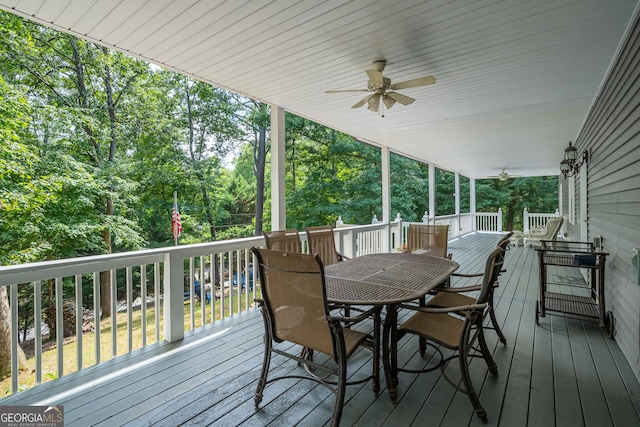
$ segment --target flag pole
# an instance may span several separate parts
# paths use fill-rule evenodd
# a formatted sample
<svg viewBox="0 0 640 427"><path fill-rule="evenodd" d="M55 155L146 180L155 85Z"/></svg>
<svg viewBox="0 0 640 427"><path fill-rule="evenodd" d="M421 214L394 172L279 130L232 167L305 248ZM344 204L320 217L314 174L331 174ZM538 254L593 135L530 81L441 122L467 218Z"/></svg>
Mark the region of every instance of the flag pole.
<svg viewBox="0 0 640 427"><path fill-rule="evenodd" d="M174 191L174 196L172 214L172 233L174 238L174 242L175 246L178 246L178 240L180 236L182 229L181 221L180 219L177 201L177 191Z"/></svg>
<svg viewBox="0 0 640 427"><path fill-rule="evenodd" d="M175 218L177 214L178 216L177 205L177 191L174 191L173 197L174 199L172 218L172 226L176 228L177 228L176 218ZM174 238L174 242L175 246L178 246L178 235L175 231L173 232Z"/></svg>

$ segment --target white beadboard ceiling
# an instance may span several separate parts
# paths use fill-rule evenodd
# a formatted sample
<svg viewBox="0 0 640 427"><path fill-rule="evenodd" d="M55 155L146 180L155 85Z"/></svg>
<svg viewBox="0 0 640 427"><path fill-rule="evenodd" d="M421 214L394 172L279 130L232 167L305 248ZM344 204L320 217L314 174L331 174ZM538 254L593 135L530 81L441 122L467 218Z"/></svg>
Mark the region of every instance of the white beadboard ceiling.
<svg viewBox="0 0 640 427"><path fill-rule="evenodd" d="M558 175L558 166L569 139L574 141L637 7L637 0L351 0L49 0L0 0L2 9L265 102L355 136L362 140L476 179L497 174L504 168L512 175ZM435 85L400 91L417 100L409 106L397 104L382 117L364 108L349 108L367 94L361 93L325 94L326 89L364 89L368 79L365 72L378 58L388 61L384 73L393 83L433 74L437 80Z"/></svg>

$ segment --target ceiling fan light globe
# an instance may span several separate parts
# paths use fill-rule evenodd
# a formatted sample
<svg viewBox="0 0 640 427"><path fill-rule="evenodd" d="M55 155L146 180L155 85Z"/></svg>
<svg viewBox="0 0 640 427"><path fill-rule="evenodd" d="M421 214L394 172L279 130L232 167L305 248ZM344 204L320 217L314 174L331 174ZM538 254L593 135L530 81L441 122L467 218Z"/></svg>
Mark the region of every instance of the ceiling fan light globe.
<svg viewBox="0 0 640 427"><path fill-rule="evenodd" d="M378 96L372 96L367 101L369 110L374 112L378 112L380 103L380 97Z"/></svg>

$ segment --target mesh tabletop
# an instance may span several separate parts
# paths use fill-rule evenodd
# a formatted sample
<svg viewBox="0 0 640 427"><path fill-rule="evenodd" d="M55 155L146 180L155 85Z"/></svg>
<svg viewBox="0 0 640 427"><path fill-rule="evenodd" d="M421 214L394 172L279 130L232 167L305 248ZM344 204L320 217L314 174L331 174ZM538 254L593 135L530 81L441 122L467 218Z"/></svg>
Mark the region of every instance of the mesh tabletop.
<svg viewBox="0 0 640 427"><path fill-rule="evenodd" d="M395 304L415 299L424 295L447 278L458 268L458 264L451 260L423 255L400 253L387 253L362 256L325 267L327 298L330 302L337 303L370 305L375 304Z"/></svg>

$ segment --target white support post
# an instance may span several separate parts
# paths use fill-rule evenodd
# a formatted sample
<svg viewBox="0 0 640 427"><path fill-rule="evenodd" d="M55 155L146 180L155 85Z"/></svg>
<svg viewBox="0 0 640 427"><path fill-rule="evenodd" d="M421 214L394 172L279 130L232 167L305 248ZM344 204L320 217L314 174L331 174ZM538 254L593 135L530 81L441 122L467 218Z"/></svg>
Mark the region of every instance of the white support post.
<svg viewBox="0 0 640 427"><path fill-rule="evenodd" d="M525 207L524 211L523 212L523 232L526 233L524 234L529 233L529 217L527 208Z"/></svg>
<svg viewBox="0 0 640 427"><path fill-rule="evenodd" d="M435 175L435 165L429 162L429 168L428 193L429 208L428 212L430 213L431 218L433 218L435 224L436 206L436 201L435 187L436 189L435 180L436 180Z"/></svg>
<svg viewBox="0 0 640 427"><path fill-rule="evenodd" d="M181 256L170 251L165 255L164 264L164 287L163 291L164 299L163 305L164 325L164 339L169 342L175 342L184 339L184 303L183 299L184 291L184 283L183 260Z"/></svg>
<svg viewBox="0 0 640 427"><path fill-rule="evenodd" d="M286 228L286 206L285 183L285 111L281 108L271 104L271 200L272 222L271 226L272 230L282 230Z"/></svg>
<svg viewBox="0 0 640 427"><path fill-rule="evenodd" d="M476 209L476 191L475 180L474 178L470 178L470 211L472 219L472 231L476 231L477 230Z"/></svg>
<svg viewBox="0 0 640 427"><path fill-rule="evenodd" d="M390 151L388 147L381 147L381 167L382 201L382 222L387 223L391 223L391 197L390 162Z"/></svg>
<svg viewBox="0 0 640 427"><path fill-rule="evenodd" d="M503 216L503 214L501 209L500 207L498 211L497 222L497 231L502 232L502 231L503 225L502 227L503 221L502 222Z"/></svg>
<svg viewBox="0 0 640 427"><path fill-rule="evenodd" d="M455 200L455 219L456 223L455 226L455 230L450 230L450 237L456 237L460 235L461 228L460 225L460 174L456 171L454 175L455 187L455 192L454 196Z"/></svg>

